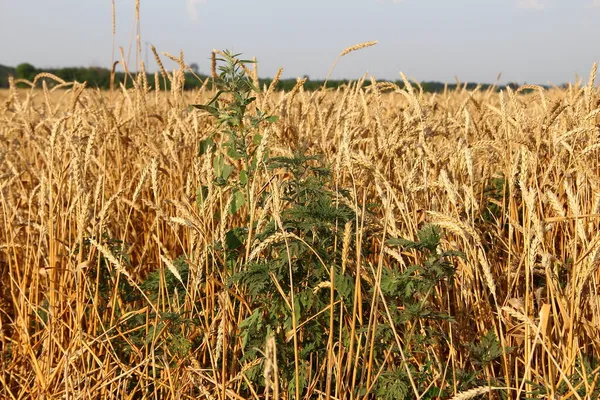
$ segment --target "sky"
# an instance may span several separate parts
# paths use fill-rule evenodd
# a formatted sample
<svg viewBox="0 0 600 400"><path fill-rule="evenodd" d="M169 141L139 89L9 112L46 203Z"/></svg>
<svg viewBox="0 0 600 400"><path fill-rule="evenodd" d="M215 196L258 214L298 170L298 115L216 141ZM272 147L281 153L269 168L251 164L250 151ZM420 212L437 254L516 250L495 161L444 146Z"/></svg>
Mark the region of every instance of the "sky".
<svg viewBox="0 0 600 400"><path fill-rule="evenodd" d="M377 39L378 45L345 55L337 64L331 78L358 79L365 74L380 79L399 79L400 70L412 80L454 82L456 76L461 82L493 83L501 72L500 83L510 82L543 84L573 82L580 76L586 81L594 62L600 60L600 0L246 0L140 0L141 60L148 60L148 71L155 71L157 67L147 44L152 44L160 51L177 55L183 50L187 64L197 63L202 74L210 71L210 53L213 48L241 52L246 58L257 57L260 77L272 77L281 66L284 70L283 77L290 78L307 75L312 79L324 78L339 53L348 46ZM113 57L120 59L118 47L123 47L130 70L136 70L135 31L135 0L114 0L116 13L116 32L113 45L111 0L0 0L0 64L14 66L26 61L37 67L96 66L109 68ZM163 56L163 63L171 70L176 65Z"/></svg>

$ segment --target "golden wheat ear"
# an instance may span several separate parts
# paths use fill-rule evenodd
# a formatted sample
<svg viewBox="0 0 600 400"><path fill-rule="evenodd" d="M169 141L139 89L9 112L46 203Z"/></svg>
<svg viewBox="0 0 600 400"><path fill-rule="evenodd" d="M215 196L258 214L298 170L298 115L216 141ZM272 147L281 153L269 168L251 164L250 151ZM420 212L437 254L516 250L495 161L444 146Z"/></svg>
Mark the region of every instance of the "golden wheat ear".
<svg viewBox="0 0 600 400"><path fill-rule="evenodd" d="M348 47L341 52L335 60L331 67L323 84L323 89L325 89L329 78L335 66L340 58L350 53L358 50L376 45L379 41L368 41Z"/></svg>

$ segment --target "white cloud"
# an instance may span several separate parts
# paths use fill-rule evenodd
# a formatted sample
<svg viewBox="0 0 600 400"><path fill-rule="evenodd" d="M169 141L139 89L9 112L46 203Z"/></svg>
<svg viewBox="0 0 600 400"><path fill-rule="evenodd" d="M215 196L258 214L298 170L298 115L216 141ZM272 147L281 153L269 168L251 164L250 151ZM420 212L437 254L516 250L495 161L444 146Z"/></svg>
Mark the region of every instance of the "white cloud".
<svg viewBox="0 0 600 400"><path fill-rule="evenodd" d="M592 0L588 5L588 7L593 8L600 8L600 0Z"/></svg>
<svg viewBox="0 0 600 400"><path fill-rule="evenodd" d="M537 9L539 10L545 8L545 5L539 0L518 0L517 3L517 8L524 9ZM598 0L593 0L596 1Z"/></svg>
<svg viewBox="0 0 600 400"><path fill-rule="evenodd" d="M206 3L207 0L186 0L187 6L187 11L189 16L192 21L196 21L198 20L198 16L197 7L199 4Z"/></svg>

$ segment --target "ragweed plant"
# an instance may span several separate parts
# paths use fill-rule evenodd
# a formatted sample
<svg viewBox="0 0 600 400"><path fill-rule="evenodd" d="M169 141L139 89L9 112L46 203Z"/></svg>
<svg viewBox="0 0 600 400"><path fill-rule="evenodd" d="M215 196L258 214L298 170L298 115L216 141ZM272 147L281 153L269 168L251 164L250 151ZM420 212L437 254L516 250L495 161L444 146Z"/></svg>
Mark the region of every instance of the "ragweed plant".
<svg viewBox="0 0 600 400"><path fill-rule="evenodd" d="M262 140L261 125L274 122L278 119L250 106L255 100L254 93L258 90L248 75L245 64L252 61L238 59L239 55L224 51L221 59L220 73L215 80L216 94L207 104L194 106L216 118L215 128L210 136L200 142L199 156L212 157L216 186L223 190L230 190L232 198L229 212L234 214L249 201L251 184L260 164L284 178L280 187L282 212L280 218L271 217L260 229L252 221L242 220L246 225L232 227L224 237L225 243L215 244L214 248L225 252L224 257L216 257L228 264L236 264L233 275L229 280L229 291L238 290L247 300L251 313L238 325L243 352L242 361L254 366L245 372L250 382L261 387L265 386L261 351L265 346L267 337L274 337L277 347L277 364L296 367L283 370L280 379L289 393L304 393L308 384L309 358L322 359L326 357L328 332L331 322L331 293L326 287L334 276L337 300L346 300L350 308L353 297L353 278L341 272L341 246L343 230L337 229L355 218L354 213L347 207L336 203L329 170L317 155L308 155L300 148L292 156L270 158L268 148L258 151ZM239 248L250 240L247 232L258 228L254 238L264 250L243 259L239 255ZM205 193L201 188L198 193L198 201L202 203ZM334 326L340 326L339 316L335 315ZM262 200L272 194L265 189ZM279 236L290 240L277 240Z"/></svg>
<svg viewBox="0 0 600 400"><path fill-rule="evenodd" d="M220 53L222 57L217 59L221 64L218 68L220 73L213 82L217 91L213 98L206 104L192 106L207 112L217 120L214 130L209 137L201 141L198 152L200 156L209 153L213 154L213 166L215 174L215 184L222 187L230 185L233 190L230 211L233 215L250 199L249 186L259 163L257 156L267 157L268 152L258 154L257 149L263 138L259 128L265 122L272 123L276 121L277 117L268 115L257 108L251 114L248 109L257 98L253 94L259 91L251 78L245 65L255 61L238 59L239 54L234 54L226 50ZM241 168L236 169L233 163L241 160ZM203 192L199 189L198 194L199 202L203 197Z"/></svg>

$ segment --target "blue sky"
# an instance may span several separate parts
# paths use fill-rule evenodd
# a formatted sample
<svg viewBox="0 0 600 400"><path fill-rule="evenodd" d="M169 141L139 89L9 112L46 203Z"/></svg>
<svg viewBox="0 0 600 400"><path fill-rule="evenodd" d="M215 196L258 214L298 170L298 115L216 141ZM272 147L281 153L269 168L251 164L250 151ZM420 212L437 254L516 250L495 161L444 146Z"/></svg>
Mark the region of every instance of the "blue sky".
<svg viewBox="0 0 600 400"><path fill-rule="evenodd" d="M501 72L501 82L562 83L575 80L576 75L587 77L594 61L600 60L600 0L242 0L141 0L141 40L155 45L158 50L177 55L182 48L187 63L197 62L202 73L209 70L209 55L212 48L231 49L248 57L256 56L259 61L259 75L272 77L279 67L284 67L284 78L308 75L312 78L324 78L337 55L349 45L378 39L378 45L348 55L340 60L332 77L356 79L367 73L379 79L398 79L400 71L419 81L433 80L453 82L456 75L461 81L493 82ZM15 66L28 61L37 67L82 66L109 66L112 55L111 0L0 0L0 64ZM116 57L122 45L126 54L131 42L134 23L134 0L116 0ZM157 68L149 52L149 71ZM164 64L170 69L176 65L165 59ZM135 64L135 45L129 64Z"/></svg>

